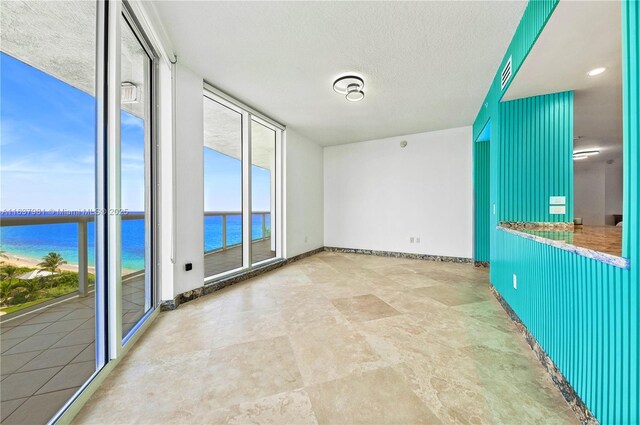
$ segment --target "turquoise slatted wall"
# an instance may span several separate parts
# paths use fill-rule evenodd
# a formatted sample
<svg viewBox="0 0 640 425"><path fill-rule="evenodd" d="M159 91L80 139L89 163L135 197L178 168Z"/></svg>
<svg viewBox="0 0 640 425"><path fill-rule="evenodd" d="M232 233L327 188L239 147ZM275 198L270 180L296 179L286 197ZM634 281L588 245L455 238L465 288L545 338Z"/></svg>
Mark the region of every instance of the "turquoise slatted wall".
<svg viewBox="0 0 640 425"><path fill-rule="evenodd" d="M622 8L623 30L623 123L624 145L624 200L623 211L624 227L623 252L631 261L631 283L629 291L622 308L628 320L628 326L623 326L621 338L627 339L628 351L622 359L624 367L622 373L629 372L622 378L629 395L627 405L629 422L640 423L640 276L640 109L640 4L636 1L625 1Z"/></svg>
<svg viewBox="0 0 640 425"><path fill-rule="evenodd" d="M490 156L490 142L484 141L474 143L475 151L474 176L476 219L475 225L477 229L475 237L475 253L474 260L480 262L489 262L490 248L489 242L490 234L490 182L489 178Z"/></svg>
<svg viewBox="0 0 640 425"><path fill-rule="evenodd" d="M573 92L563 92L500 103L502 154L498 161L501 172L499 186L501 205L498 221L545 222L573 222ZM549 214L549 196L566 196L566 213L561 215Z"/></svg>
<svg viewBox="0 0 640 425"><path fill-rule="evenodd" d="M496 256L492 262L492 283L509 304L599 421L604 424L637 423L637 406L632 416L630 410L631 395L629 382L624 382L632 373L628 333L630 322L629 311L638 311L639 306L637 297L631 299L632 285L631 272L505 232L497 231ZM518 290L512 288L512 274L518 275Z"/></svg>
<svg viewBox="0 0 640 425"><path fill-rule="evenodd" d="M537 339L599 421L604 424L640 424L640 266L640 175L637 167L640 162L640 8L637 1L623 1L623 120L625 140L625 162L624 207L625 235L623 252L631 261L631 270L624 270L497 230L497 215L491 214L491 281ZM501 139L500 88L499 73L509 57L513 57L513 69L517 71L557 4L555 0L530 1L483 104L474 123L473 140L477 138L487 122L491 118L491 204L501 211L499 158L507 141ZM512 273L518 273L518 291L512 289Z"/></svg>

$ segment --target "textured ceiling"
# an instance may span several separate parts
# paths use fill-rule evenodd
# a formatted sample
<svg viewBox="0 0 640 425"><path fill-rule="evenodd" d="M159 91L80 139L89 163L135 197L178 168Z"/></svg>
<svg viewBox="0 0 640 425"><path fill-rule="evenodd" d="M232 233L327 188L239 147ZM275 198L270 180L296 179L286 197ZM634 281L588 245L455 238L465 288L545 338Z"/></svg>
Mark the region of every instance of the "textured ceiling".
<svg viewBox="0 0 640 425"><path fill-rule="evenodd" d="M619 2L560 2L505 95L504 100L514 99L575 89L574 106L574 137L580 137L573 142L575 150L601 149L602 154L580 162L598 161L610 159L619 160L622 154L622 118L621 11ZM588 77L586 72L598 67L606 67L607 71L595 77Z"/></svg>
<svg viewBox="0 0 640 425"><path fill-rule="evenodd" d="M524 10L526 2L206 2L156 1L155 6L180 62L202 75L210 83L295 129L323 146L468 125L472 123ZM365 100L351 104L332 90L333 80L347 72L355 72L365 79Z"/></svg>
<svg viewBox="0 0 640 425"><path fill-rule="evenodd" d="M230 109L211 99L204 97L203 103L204 119L204 146L236 159L240 160L242 156L242 116L237 112ZM256 122L252 122L251 126L252 164L271 171L275 166L275 146L276 136L274 131Z"/></svg>
<svg viewBox="0 0 640 425"><path fill-rule="evenodd" d="M95 94L96 26L96 3L91 1L48 1L16 0L2 2L0 9L0 47L1 51L70 85L92 95ZM123 105L123 109L137 116L144 114L144 53L137 40L129 28L122 28L121 78L138 86L138 102Z"/></svg>

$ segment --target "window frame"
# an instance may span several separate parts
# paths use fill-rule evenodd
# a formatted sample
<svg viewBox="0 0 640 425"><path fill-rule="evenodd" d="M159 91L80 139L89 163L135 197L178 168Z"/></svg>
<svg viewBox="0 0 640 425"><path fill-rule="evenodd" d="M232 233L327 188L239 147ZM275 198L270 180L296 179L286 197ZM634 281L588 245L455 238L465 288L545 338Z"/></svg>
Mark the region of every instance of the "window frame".
<svg viewBox="0 0 640 425"><path fill-rule="evenodd" d="M255 269L283 261L284 256L283 243L284 230L282 217L284 213L283 178L283 145L286 134L286 126L227 94L204 80L203 87L203 97L217 102L241 114L242 118L242 221L243 225L242 232L243 236L242 251L242 267L231 270L214 275L204 277L204 285L210 285L230 277L247 273ZM273 228L271 235L275 238L276 250L275 257L258 262L252 264L252 216L251 193L251 125L253 121L270 129L275 132L275 192L274 211L270 212L275 216L275 232Z"/></svg>

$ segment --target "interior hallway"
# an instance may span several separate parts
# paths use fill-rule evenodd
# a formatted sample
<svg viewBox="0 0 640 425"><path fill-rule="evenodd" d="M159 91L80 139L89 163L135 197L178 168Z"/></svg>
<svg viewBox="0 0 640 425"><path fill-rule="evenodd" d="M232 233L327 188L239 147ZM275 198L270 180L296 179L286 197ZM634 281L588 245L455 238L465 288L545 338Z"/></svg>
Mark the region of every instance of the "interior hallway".
<svg viewBox="0 0 640 425"><path fill-rule="evenodd" d="M329 423L431 423L578 423L577 419L489 289L487 271L469 265L324 252L188 303L175 311L162 313L144 336L101 386L75 420L75 424L155 423L280 423L284 424Z"/></svg>

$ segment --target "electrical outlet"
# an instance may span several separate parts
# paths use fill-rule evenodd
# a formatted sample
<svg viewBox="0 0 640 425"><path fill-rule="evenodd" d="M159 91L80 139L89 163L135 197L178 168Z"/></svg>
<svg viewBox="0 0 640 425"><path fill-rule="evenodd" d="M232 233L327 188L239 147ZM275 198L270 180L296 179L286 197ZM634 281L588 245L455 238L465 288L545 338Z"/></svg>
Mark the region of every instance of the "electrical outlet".
<svg viewBox="0 0 640 425"><path fill-rule="evenodd" d="M410 243L414 243L414 237L410 237Z"/></svg>
<svg viewBox="0 0 640 425"><path fill-rule="evenodd" d="M515 274L513 274L513 288L516 289L517 289L517 275Z"/></svg>
<svg viewBox="0 0 640 425"><path fill-rule="evenodd" d="M416 239L416 243L418 243L419 245L420 241L420 237L417 237Z"/></svg>

